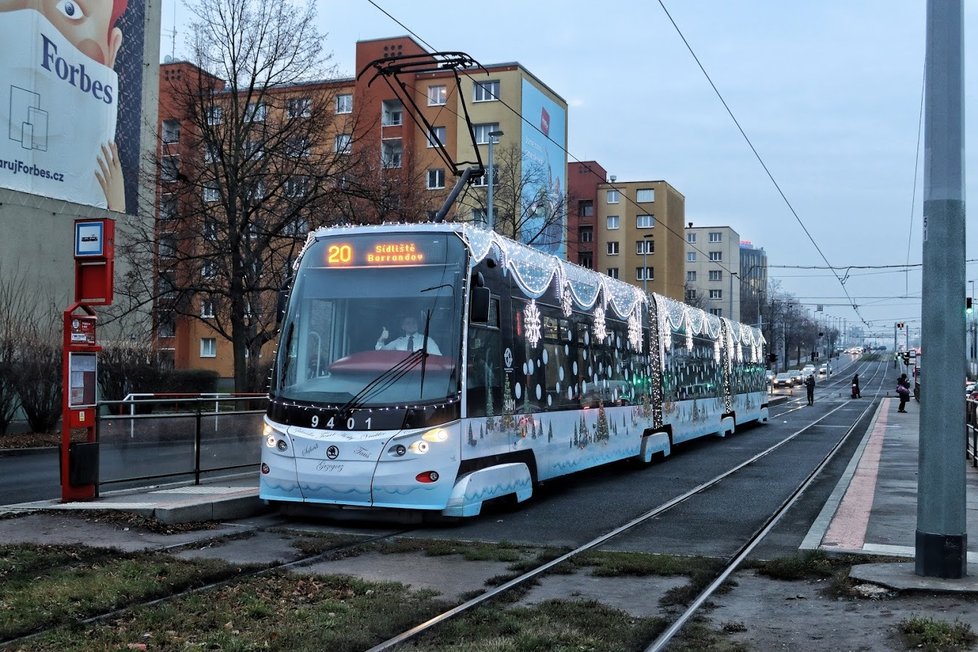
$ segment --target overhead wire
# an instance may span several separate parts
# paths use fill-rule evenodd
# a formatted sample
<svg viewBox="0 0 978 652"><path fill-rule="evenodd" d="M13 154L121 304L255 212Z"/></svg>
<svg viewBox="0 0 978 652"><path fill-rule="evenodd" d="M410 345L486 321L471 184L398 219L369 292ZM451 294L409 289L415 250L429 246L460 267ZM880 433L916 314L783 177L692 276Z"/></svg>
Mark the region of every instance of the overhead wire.
<svg viewBox="0 0 978 652"><path fill-rule="evenodd" d="M589 174L596 176L613 189L618 191L621 197L629 204L640 210L643 208L625 193L622 186L616 186L614 182L609 182L572 153L563 145L554 140L520 112L490 90L490 94L523 123L531 128L558 148L566 155L574 161L583 165ZM430 43L401 21L384 9L374 0L368 0L368 2L404 29L432 51L438 51ZM689 248L707 257L707 252L698 248L695 243L688 243L684 232L678 232L664 221L657 221L656 225L661 225L668 233L678 238ZM711 261L728 274L737 275L739 271L734 271L720 261ZM476 81L469 72L463 70L462 74ZM458 114L448 108L449 112Z"/></svg>

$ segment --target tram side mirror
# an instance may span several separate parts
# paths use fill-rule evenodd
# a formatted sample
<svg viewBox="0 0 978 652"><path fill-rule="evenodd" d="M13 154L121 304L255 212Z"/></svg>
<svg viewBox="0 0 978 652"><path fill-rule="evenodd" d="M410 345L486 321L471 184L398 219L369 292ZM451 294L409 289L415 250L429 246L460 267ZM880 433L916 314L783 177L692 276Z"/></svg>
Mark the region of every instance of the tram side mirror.
<svg viewBox="0 0 978 652"><path fill-rule="evenodd" d="M470 308L470 320L472 323L483 324L488 323L489 319L491 291L487 287L474 287L471 289Z"/></svg>

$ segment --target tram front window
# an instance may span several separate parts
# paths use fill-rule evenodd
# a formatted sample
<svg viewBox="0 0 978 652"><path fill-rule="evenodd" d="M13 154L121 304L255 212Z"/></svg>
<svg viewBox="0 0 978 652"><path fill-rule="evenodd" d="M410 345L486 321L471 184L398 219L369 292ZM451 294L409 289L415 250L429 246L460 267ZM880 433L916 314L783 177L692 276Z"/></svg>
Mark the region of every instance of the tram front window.
<svg viewBox="0 0 978 652"><path fill-rule="evenodd" d="M311 246L304 256L295 282L283 328L272 391L281 399L337 405L381 406L440 400L457 394L459 382L458 366L461 323L461 292L465 258L463 244L452 234L433 234L409 237L415 249L425 253L413 264L375 264L364 253L391 246L392 237L360 236L345 239L354 253L340 265L329 265L329 252L336 247L335 241L324 239Z"/></svg>

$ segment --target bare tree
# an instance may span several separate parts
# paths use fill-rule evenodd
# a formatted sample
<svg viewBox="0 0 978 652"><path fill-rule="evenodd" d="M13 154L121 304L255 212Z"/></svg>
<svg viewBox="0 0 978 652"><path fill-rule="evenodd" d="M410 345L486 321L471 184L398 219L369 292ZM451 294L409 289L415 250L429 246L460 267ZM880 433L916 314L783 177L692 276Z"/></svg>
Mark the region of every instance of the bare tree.
<svg viewBox="0 0 978 652"><path fill-rule="evenodd" d="M204 320L216 334L232 343L235 389L242 390L248 385L248 360L256 364L264 346L276 336L277 292L285 285L308 230L343 219L336 200L356 168L351 138L356 129L353 113L337 118L335 73L322 47L324 38L315 27L315 2L268 3L257 0L205 0L187 5L194 15L190 28L191 61L177 67L162 81L163 111L178 118L164 122L161 139L158 233L137 237L129 255L142 261L153 256L154 243L158 242L158 261L148 293L156 299L157 328L166 328L175 315ZM145 263L123 286L135 288L147 284Z"/></svg>
<svg viewBox="0 0 978 652"><path fill-rule="evenodd" d="M495 231L519 241L547 251L556 250L566 239L566 218L568 197L564 190L554 185L552 176L543 164L532 164L524 169L524 156L519 146L513 144L500 148L494 152L495 179L493 209L493 227ZM470 210L476 207L484 216L488 210L488 182L489 176L488 171L475 188L471 188L461 203ZM463 214L461 218L471 217Z"/></svg>

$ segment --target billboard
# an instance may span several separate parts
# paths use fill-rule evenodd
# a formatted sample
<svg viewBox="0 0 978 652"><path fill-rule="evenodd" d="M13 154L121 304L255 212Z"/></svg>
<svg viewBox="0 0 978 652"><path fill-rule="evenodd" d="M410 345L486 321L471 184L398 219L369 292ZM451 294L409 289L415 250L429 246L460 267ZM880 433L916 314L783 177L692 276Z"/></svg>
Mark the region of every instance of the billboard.
<svg viewBox="0 0 978 652"><path fill-rule="evenodd" d="M132 214L136 213L137 173L139 167L144 13L143 0L101 0L83 3L79 0L16 0L0 4L0 187Z"/></svg>
<svg viewBox="0 0 978 652"><path fill-rule="evenodd" d="M566 258L566 110L548 97L525 77L522 81L522 114L534 127L524 126L522 140L524 190L522 200L525 219L521 235L523 241L537 249L562 258Z"/></svg>

